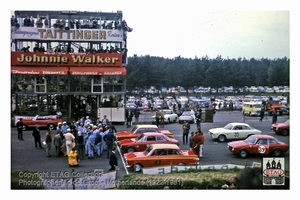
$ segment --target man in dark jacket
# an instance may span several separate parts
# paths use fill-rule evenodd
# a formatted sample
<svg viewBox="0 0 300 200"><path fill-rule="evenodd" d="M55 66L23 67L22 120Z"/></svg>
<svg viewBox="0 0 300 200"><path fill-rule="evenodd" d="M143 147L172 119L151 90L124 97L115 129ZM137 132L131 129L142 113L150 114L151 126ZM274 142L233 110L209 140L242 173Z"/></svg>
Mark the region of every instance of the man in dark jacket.
<svg viewBox="0 0 300 200"><path fill-rule="evenodd" d="M22 120L24 119L20 118L16 124L16 125L18 132L18 139L20 140L24 140L23 137L23 127L24 125Z"/></svg>
<svg viewBox="0 0 300 200"><path fill-rule="evenodd" d="M109 165L112 167L107 171L112 171L116 170L116 168L118 165L118 161L116 155L115 156L116 149L117 148L113 147L111 152L110 154L109 161Z"/></svg>
<svg viewBox="0 0 300 200"><path fill-rule="evenodd" d="M116 137L115 134L114 134L112 129L110 128L108 133L103 137L103 139L106 143L107 147L107 158L109 158L109 154L111 151L113 147L114 141L116 141Z"/></svg>
<svg viewBox="0 0 300 200"><path fill-rule="evenodd" d="M138 125L139 123L139 119L140 111L138 107L135 109L134 115L135 117L135 125Z"/></svg>
<svg viewBox="0 0 300 200"><path fill-rule="evenodd" d="M127 128L130 127L131 127L132 120L133 116L133 112L131 110L127 110L126 114L125 118L126 117L127 124Z"/></svg>
<svg viewBox="0 0 300 200"><path fill-rule="evenodd" d="M32 135L34 138L35 147L38 148L37 144L38 146L39 144L39 146L42 150L43 148L41 144L41 137L39 127L38 125L35 125L35 127L32 133Z"/></svg>

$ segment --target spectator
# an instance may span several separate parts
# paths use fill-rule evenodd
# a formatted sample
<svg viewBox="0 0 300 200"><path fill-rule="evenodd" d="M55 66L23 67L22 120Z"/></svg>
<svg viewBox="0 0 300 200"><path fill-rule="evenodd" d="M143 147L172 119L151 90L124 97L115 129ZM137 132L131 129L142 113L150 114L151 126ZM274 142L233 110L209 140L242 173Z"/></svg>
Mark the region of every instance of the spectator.
<svg viewBox="0 0 300 200"><path fill-rule="evenodd" d="M46 156L49 157L51 157L50 153L52 141L51 130L47 130L46 134L45 135L46 152Z"/></svg>
<svg viewBox="0 0 300 200"><path fill-rule="evenodd" d="M18 140L24 140L23 137L23 128L24 124L23 123L23 119L21 118L19 118L18 122L16 124L17 129L18 133Z"/></svg>
<svg viewBox="0 0 300 200"><path fill-rule="evenodd" d="M139 121L140 111L137 106L134 112L135 120L135 125L139 124Z"/></svg>
<svg viewBox="0 0 300 200"><path fill-rule="evenodd" d="M116 141L116 137L114 133L113 134L112 129L109 129L108 133L103 137L104 141L106 142L107 148L107 158L109 158L109 154L112 150L114 142Z"/></svg>
<svg viewBox="0 0 300 200"><path fill-rule="evenodd" d="M201 107L198 111L196 118L196 124L197 128L200 128L201 130L201 124L202 116L202 112Z"/></svg>
<svg viewBox="0 0 300 200"><path fill-rule="evenodd" d="M85 127L87 124L91 124L92 122L92 120L88 117L90 116L86 116L86 118L84 122Z"/></svg>
<svg viewBox="0 0 300 200"><path fill-rule="evenodd" d="M47 18L45 18L44 23L44 27L47 28L49 27L49 22Z"/></svg>
<svg viewBox="0 0 300 200"><path fill-rule="evenodd" d="M272 124L275 124L277 121L277 113L275 109L273 109L272 114L273 115L272 118Z"/></svg>
<svg viewBox="0 0 300 200"><path fill-rule="evenodd" d="M30 19L27 15L24 20L24 26L26 27L30 27L31 23Z"/></svg>
<svg viewBox="0 0 300 200"><path fill-rule="evenodd" d="M94 159L94 150L96 138L96 135L92 132L90 132L90 134L87 140L87 144L86 145L87 149L88 159Z"/></svg>
<svg viewBox="0 0 300 200"><path fill-rule="evenodd" d="M260 117L259 121L262 121L264 117L265 110L264 105L262 105L260 113Z"/></svg>
<svg viewBox="0 0 300 200"><path fill-rule="evenodd" d="M110 151L109 161L109 165L112 167L107 171L112 171L116 170L116 168L118 165L118 161L116 155L115 156L116 149L117 148L113 147L111 153Z"/></svg>
<svg viewBox="0 0 300 200"><path fill-rule="evenodd" d="M188 141L189 139L189 146L191 150L193 150L192 145L192 139L195 134L194 132L191 132L191 136L190 134Z"/></svg>
<svg viewBox="0 0 300 200"><path fill-rule="evenodd" d="M86 115L90 115L92 111L92 108L90 104L88 103L86 103L85 110Z"/></svg>
<svg viewBox="0 0 300 200"><path fill-rule="evenodd" d="M131 110L127 110L125 118L126 118L127 126L127 128L132 126L132 124L133 112Z"/></svg>
<svg viewBox="0 0 300 200"><path fill-rule="evenodd" d="M156 126L159 127L160 119L161 116L158 110L157 110L155 114Z"/></svg>
<svg viewBox="0 0 300 200"><path fill-rule="evenodd" d="M106 125L104 126L109 125L109 121L110 123L109 118L108 120L106 115L104 115L102 120L101 121L102 125Z"/></svg>
<svg viewBox="0 0 300 200"><path fill-rule="evenodd" d="M58 133L54 136L53 143L55 147L56 157L59 157L60 153L60 150L63 144L61 137L60 132L56 132Z"/></svg>
<svg viewBox="0 0 300 200"><path fill-rule="evenodd" d="M183 140L183 144L187 144L188 142L188 137L190 129L190 124L186 121L185 120L182 126L183 132L182 138Z"/></svg>
<svg viewBox="0 0 300 200"><path fill-rule="evenodd" d="M12 15L11 20L11 26L15 26L18 22L18 20L13 16L15 15Z"/></svg>
<svg viewBox="0 0 300 200"><path fill-rule="evenodd" d="M160 127L164 127L164 111L162 110L159 111L160 119Z"/></svg>
<svg viewBox="0 0 300 200"><path fill-rule="evenodd" d="M34 143L36 148L38 148L38 144L41 149L43 149L43 148L41 144L41 137L39 127L39 125L35 125L35 127L32 133L32 135L34 138Z"/></svg>
<svg viewBox="0 0 300 200"><path fill-rule="evenodd" d="M73 147L74 147L76 146L72 143L74 142L75 144L75 136L71 133L71 129L69 127L67 130L67 133L64 134L64 139L65 137L66 143L67 154L69 157L70 151Z"/></svg>
<svg viewBox="0 0 300 200"><path fill-rule="evenodd" d="M76 139L75 138L77 150L78 156L79 159L83 160L84 158L85 145L84 142L84 137L81 131L78 131L78 135Z"/></svg>
<svg viewBox="0 0 300 200"><path fill-rule="evenodd" d="M34 25L35 21L33 17L31 15L30 22L30 26L33 27L34 27Z"/></svg>
<svg viewBox="0 0 300 200"><path fill-rule="evenodd" d="M76 151L76 148L72 148L69 154L68 158L68 162L70 167L76 167L78 166L79 158L78 160L78 155Z"/></svg>

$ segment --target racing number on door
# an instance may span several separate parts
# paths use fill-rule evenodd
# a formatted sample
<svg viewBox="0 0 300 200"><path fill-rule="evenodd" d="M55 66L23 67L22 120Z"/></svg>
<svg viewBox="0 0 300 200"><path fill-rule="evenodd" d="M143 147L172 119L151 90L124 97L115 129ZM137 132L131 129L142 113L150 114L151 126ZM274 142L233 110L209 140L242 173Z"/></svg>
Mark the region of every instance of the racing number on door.
<svg viewBox="0 0 300 200"><path fill-rule="evenodd" d="M154 164L156 165L160 165L161 161L162 160L155 160Z"/></svg>
<svg viewBox="0 0 300 200"><path fill-rule="evenodd" d="M239 132L235 132L234 135L234 137L239 137Z"/></svg>

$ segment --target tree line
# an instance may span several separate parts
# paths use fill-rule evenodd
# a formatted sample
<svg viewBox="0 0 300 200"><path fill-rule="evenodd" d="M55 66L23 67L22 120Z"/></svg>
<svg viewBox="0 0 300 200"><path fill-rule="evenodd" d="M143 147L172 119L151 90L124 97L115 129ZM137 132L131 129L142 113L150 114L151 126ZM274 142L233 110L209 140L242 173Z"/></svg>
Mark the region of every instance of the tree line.
<svg viewBox="0 0 300 200"><path fill-rule="evenodd" d="M127 74L127 89L130 90L137 87L142 88L148 88L152 85L159 89L163 86L167 88L181 86L187 89L196 86L211 87L217 89L226 86L232 86L236 88L247 86L290 86L290 77L289 73L290 69L290 59L285 57L271 60L266 58L258 59L251 58L251 59L240 58L236 59L225 59L220 56L212 59L207 56L200 58L195 57L194 59L188 58L184 58L179 56L172 59L160 57L156 57L148 55L144 56L139 56L135 55L132 57L128 57Z"/></svg>

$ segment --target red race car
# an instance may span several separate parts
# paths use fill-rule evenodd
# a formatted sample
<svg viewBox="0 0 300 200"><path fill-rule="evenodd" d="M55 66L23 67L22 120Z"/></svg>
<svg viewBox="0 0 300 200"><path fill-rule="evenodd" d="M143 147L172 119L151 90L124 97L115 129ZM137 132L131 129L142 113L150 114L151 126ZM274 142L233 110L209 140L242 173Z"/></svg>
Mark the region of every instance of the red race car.
<svg viewBox="0 0 300 200"><path fill-rule="evenodd" d="M280 134L285 136L289 135L290 131L290 120L285 121L287 122L282 123L278 123L272 124L271 130L273 130L276 134Z"/></svg>
<svg viewBox="0 0 300 200"><path fill-rule="evenodd" d="M229 142L227 146L228 150L242 158L246 158L250 155L260 155L265 156L272 155L276 156L276 157L281 155L289 150L289 145L284 143L280 141L274 137L269 135L254 135L250 136L246 139L237 141Z"/></svg>
<svg viewBox="0 0 300 200"><path fill-rule="evenodd" d="M137 138L125 139L119 142L120 147L124 153L140 151L144 151L147 147L148 145L153 144L163 144L161 143L168 144L175 144L179 146L179 141L173 138L171 138L167 136L162 133L150 132L146 132L148 133L143 133L138 137Z"/></svg>
<svg viewBox="0 0 300 200"><path fill-rule="evenodd" d="M173 138L174 137L172 133L168 130L163 130L159 129L156 125L150 125L146 124L144 125L137 125L133 127L130 131L121 131L116 133L117 140L120 141L124 139L136 138L142 134L143 133L147 132L151 132L162 133L168 136L169 137Z"/></svg>
<svg viewBox="0 0 300 200"><path fill-rule="evenodd" d="M175 144L150 144L146 150L141 152L137 152L125 153L124 157L127 169L131 169L136 172L140 172L143 167L155 167L160 166L183 165L196 165L199 160L198 156L191 150L182 150Z"/></svg>

